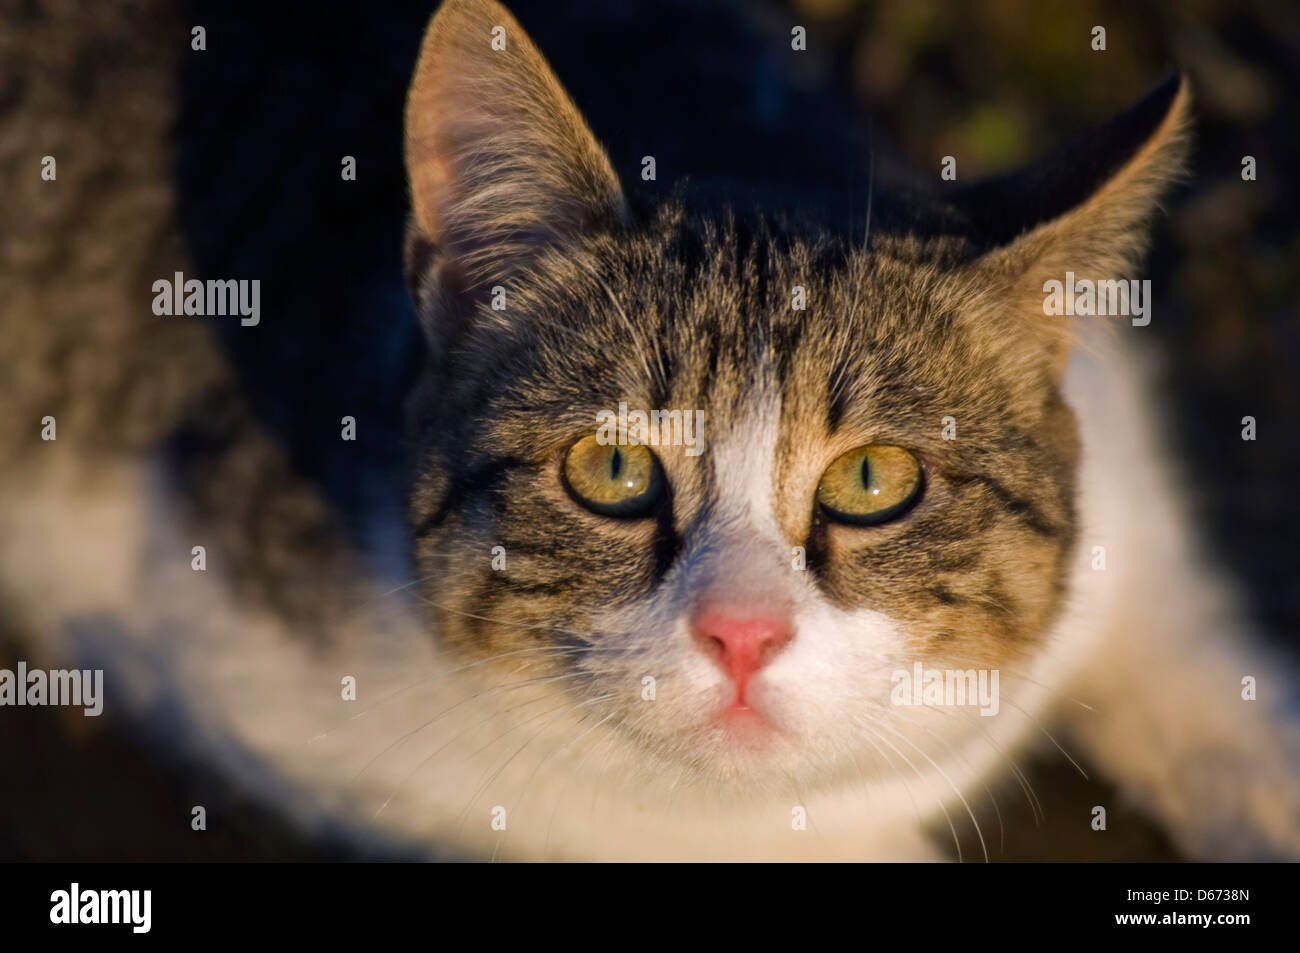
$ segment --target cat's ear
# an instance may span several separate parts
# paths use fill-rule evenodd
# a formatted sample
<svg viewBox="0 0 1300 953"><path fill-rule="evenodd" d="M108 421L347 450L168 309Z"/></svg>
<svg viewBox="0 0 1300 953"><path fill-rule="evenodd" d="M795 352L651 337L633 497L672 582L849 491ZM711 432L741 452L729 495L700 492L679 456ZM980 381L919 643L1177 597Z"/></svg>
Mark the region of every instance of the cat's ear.
<svg viewBox="0 0 1300 953"><path fill-rule="evenodd" d="M986 321L1013 320L1016 325L1005 329L1031 347L1046 348L1051 366L1058 374L1063 371L1078 321L1089 319L1045 313L1052 282L1065 283L1070 272L1075 282L1137 279L1153 216L1166 192L1185 171L1190 142L1190 97L1186 79L1176 74L1143 99L1090 136L1068 146L1021 172L976 185L958 197L972 219L989 224L985 231L1004 243L985 254L972 265ZM1016 220L1016 209L1031 209L1026 226L1023 210L1019 234L995 234Z"/></svg>
<svg viewBox="0 0 1300 953"><path fill-rule="evenodd" d="M609 160L536 47L510 13L494 0L446 0L432 19L425 36L406 104L405 156L413 206L415 236L437 255L447 280L468 287L503 277L525 264L541 245L558 241L598 220L619 220L626 212L622 192Z"/></svg>

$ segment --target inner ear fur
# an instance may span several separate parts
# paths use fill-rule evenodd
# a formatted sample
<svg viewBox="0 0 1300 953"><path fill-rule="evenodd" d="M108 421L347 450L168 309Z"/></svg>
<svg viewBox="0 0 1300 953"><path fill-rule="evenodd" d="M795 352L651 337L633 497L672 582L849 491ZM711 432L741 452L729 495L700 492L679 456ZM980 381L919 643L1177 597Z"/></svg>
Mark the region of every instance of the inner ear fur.
<svg viewBox="0 0 1300 953"><path fill-rule="evenodd" d="M622 192L607 157L547 63L513 16L494 0L447 0L433 17L425 35L406 106L405 154L416 235L411 247L426 245L470 285L501 278L526 263L540 245L560 240L600 219L620 219L626 214Z"/></svg>

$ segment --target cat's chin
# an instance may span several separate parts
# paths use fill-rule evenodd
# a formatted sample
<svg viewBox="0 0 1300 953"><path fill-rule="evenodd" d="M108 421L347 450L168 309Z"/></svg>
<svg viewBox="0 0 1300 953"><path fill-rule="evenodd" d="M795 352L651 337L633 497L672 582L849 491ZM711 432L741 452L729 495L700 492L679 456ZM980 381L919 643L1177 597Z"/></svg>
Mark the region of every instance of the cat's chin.
<svg viewBox="0 0 1300 953"><path fill-rule="evenodd" d="M734 704L711 717L705 731L711 736L710 741L715 745L727 750L750 752L760 756L775 746L779 731L768 717L748 705Z"/></svg>
<svg viewBox="0 0 1300 953"><path fill-rule="evenodd" d="M836 788L842 781L841 772L829 770L827 764L810 756L810 752L794 740L766 726L748 720L730 725L725 730L713 729L697 748L695 756L690 759L690 777L705 791L728 800L738 797L743 800L765 800L773 794L788 792L792 778L805 790L818 791Z"/></svg>
<svg viewBox="0 0 1300 953"><path fill-rule="evenodd" d="M810 781L825 768L825 762L811 758L808 740L791 731L761 709L745 705L732 705L712 711L690 728L676 732L670 743L660 747L651 741L660 756L687 767L689 776L711 789L723 788L755 794L771 783L785 786L793 775Z"/></svg>

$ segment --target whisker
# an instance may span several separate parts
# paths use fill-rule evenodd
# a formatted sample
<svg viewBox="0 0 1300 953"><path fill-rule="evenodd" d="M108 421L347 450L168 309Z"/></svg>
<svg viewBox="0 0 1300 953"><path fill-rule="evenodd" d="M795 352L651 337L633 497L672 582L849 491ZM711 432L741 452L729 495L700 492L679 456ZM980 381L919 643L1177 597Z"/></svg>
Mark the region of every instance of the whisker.
<svg viewBox="0 0 1300 953"><path fill-rule="evenodd" d="M1099 712L1095 707L1061 692L1058 687L1032 678L1015 669L1009 668L1002 664L994 666L1021 681L1036 685L1046 690L1055 698L1066 700L1090 712ZM943 652L939 659L972 662L983 667L991 667L989 660Z"/></svg>
<svg viewBox="0 0 1300 953"><path fill-rule="evenodd" d="M455 733L427 757L412 768L397 784L371 819L377 819L396 795L412 778L417 773L439 753L461 737L496 719L499 716L495 713L490 716L460 730ZM535 698L530 701L506 710L510 711L544 700L540 698Z"/></svg>
<svg viewBox="0 0 1300 953"><path fill-rule="evenodd" d="M563 794L567 789L573 777L578 776L588 757L602 744L607 744L612 742L615 736L611 731L604 740L598 740L589 747L586 752L569 774L557 795L548 823L543 850L543 856L549 855L549 846L555 818L560 806L563 802ZM597 727L610 717L614 717L616 713L610 715L591 730Z"/></svg>
<svg viewBox="0 0 1300 953"><path fill-rule="evenodd" d="M922 782L928 787L933 798L934 793L925 777L908 757L887 739L875 732L869 725L860 723L860 727L863 727L898 755L913 771ZM945 818L952 836L958 857L958 862L962 862L962 853L960 841L950 814L941 798L934 798ZM872 722L884 727L883 723L873 719Z"/></svg>
<svg viewBox="0 0 1300 953"><path fill-rule="evenodd" d="M582 732L551 751L537 763L527 777L517 796L517 803L521 804L529 788L540 772L542 767L554 758L570 748L587 735L615 716L615 711L610 713ZM590 715L583 716L574 727L579 727Z"/></svg>
<svg viewBox="0 0 1300 953"><path fill-rule="evenodd" d="M533 685L559 681L580 676L584 673L567 673L562 675L539 676L522 681L493 687L466 697L457 702L423 723L400 736L383 749L362 767L352 779L353 784L372 766L386 754L399 747L416 734L431 726L453 711L465 704L480 700L486 696L506 691L516 690ZM484 724L496 717L532 703L531 701L492 713L488 718L477 724Z"/></svg>
<svg viewBox="0 0 1300 953"><path fill-rule="evenodd" d="M390 693L366 708L341 722L333 728L312 737L305 743L313 744L329 736L345 727L350 723L406 692L421 685L510 657L524 655L537 655L540 662L552 657L562 657L571 652L582 652L586 650L578 647L553 647L539 646L501 653L445 670L433 672Z"/></svg>
<svg viewBox="0 0 1300 953"><path fill-rule="evenodd" d="M937 741L970 771L973 776L976 772L973 767L965 757L952 745L927 726L923 725L899 712L894 716L924 731ZM1000 852L1005 850L1005 834L1003 820L997 800L989 786L984 780L980 779L979 783L984 789L995 812L999 827L999 842ZM944 714L954 714L946 708L935 709Z"/></svg>
<svg viewBox="0 0 1300 953"><path fill-rule="evenodd" d="M578 640L583 644L579 647L584 651L593 653L606 652L627 654L627 650L622 647L597 645L590 641L596 633L574 631L551 623L525 623L512 620L496 619L480 615L438 603L421 596L417 596L422 603L454 614L495 625L508 626L529 629L539 629L570 636Z"/></svg>
<svg viewBox="0 0 1300 953"><path fill-rule="evenodd" d="M559 719L583 707L605 701L616 696L613 692L608 694L594 697L570 706L564 711L549 720L521 745L484 780L480 784L460 815L456 839L460 838L473 806L509 764L550 728ZM475 752L470 757L478 754L495 744L510 733L547 715L564 709L566 705L560 705L514 726L499 736L494 741Z"/></svg>
<svg viewBox="0 0 1300 953"><path fill-rule="evenodd" d="M989 859L987 849L979 823L964 796L948 775L927 753L905 736L883 722L877 722L881 727L896 735L908 744L930 763L931 765L949 785L964 807L974 826L982 849L986 864Z"/></svg>
<svg viewBox="0 0 1300 953"><path fill-rule="evenodd" d="M959 713L966 719L1001 757L1008 767L1024 793L1031 810L1036 828L1047 818L1041 802L1026 775L1017 762L980 722L980 716L973 713L963 711Z"/></svg>

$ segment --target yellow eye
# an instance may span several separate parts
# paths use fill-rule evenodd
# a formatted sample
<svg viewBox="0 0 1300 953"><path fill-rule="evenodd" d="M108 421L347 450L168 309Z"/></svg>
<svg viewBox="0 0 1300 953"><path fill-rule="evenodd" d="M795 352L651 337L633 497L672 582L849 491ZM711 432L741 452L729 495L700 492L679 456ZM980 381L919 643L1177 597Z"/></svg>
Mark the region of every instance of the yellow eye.
<svg viewBox="0 0 1300 953"><path fill-rule="evenodd" d="M577 499L592 511L605 516L631 518L648 516L658 507L664 495L665 483L659 461L647 447L636 445L608 445L600 443L594 434L581 439L570 448L564 462L564 476L570 490Z"/></svg>
<svg viewBox="0 0 1300 953"><path fill-rule="evenodd" d="M836 459L823 474L817 492L817 499L825 514L832 520L855 525L875 525L889 521L903 514L918 498L921 485L921 471L918 461L910 452L896 446L872 445L854 449Z"/></svg>

